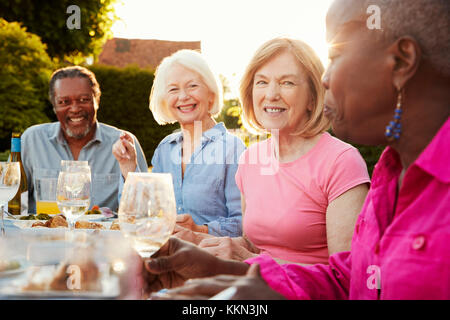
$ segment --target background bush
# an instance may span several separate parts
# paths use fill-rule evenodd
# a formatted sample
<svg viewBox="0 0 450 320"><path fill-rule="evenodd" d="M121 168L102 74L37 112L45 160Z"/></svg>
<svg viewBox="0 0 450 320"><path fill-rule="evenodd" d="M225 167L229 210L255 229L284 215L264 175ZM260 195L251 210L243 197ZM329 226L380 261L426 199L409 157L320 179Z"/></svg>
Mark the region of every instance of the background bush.
<svg viewBox="0 0 450 320"><path fill-rule="evenodd" d="M98 121L132 132L137 137L144 151L149 167L155 149L161 140L166 136L179 128L179 124L161 126L155 121L149 108L149 97L154 77L153 72L133 66L125 68L120 68L108 66L95 65L88 68L94 72L99 83L102 92L100 100L100 106L98 112Z"/></svg>
<svg viewBox="0 0 450 320"><path fill-rule="evenodd" d="M0 152L10 148L11 135L12 131L22 132L30 125L49 121L48 115L52 113L47 96L49 78L53 69L53 64L46 52L46 48L38 36L28 32L17 22L9 23L0 17Z"/></svg>

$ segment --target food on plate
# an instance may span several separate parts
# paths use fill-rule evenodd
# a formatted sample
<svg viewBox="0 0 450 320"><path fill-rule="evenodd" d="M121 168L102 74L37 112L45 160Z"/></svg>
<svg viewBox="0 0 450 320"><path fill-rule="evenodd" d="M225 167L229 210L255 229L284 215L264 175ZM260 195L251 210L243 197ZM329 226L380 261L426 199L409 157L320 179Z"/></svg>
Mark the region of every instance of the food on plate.
<svg viewBox="0 0 450 320"><path fill-rule="evenodd" d="M101 283L99 279L100 272L96 264L91 259L82 263L73 264L63 263L59 265L52 280L49 284L50 290L69 290L92 291L101 291ZM70 279L76 277L79 276L79 279Z"/></svg>
<svg viewBox="0 0 450 320"><path fill-rule="evenodd" d="M95 205L91 208L91 210L86 211L85 215L86 214L87 215L97 214L101 214L101 212L99 206Z"/></svg>
<svg viewBox="0 0 450 320"><path fill-rule="evenodd" d="M20 268L20 262L16 260L12 260L8 261L0 260L0 272L14 270Z"/></svg>
<svg viewBox="0 0 450 320"><path fill-rule="evenodd" d="M47 224L40 221L33 223L31 227L33 228L36 227L48 227L45 225Z"/></svg>
<svg viewBox="0 0 450 320"><path fill-rule="evenodd" d="M64 215L60 214L50 218L45 223L40 221L33 223L31 227L44 227L53 228L64 227L68 227L68 224Z"/></svg>
<svg viewBox="0 0 450 320"><path fill-rule="evenodd" d="M64 215L57 215L46 221L46 226L50 228L67 227L68 227L68 224Z"/></svg>
<svg viewBox="0 0 450 320"><path fill-rule="evenodd" d="M116 221L113 221L110 227L110 230L120 230L120 226L118 222L118 220L114 220Z"/></svg>
<svg viewBox="0 0 450 320"><path fill-rule="evenodd" d="M38 221L34 222L31 226L33 228L67 228L68 224L64 215L60 214L53 217L46 221ZM108 224L103 224L101 223L82 220L75 222L75 229L91 229L108 230L106 229L113 230L121 230L117 219L112 222L112 224L108 229Z"/></svg>
<svg viewBox="0 0 450 320"><path fill-rule="evenodd" d="M56 268L47 266L41 267L36 267L28 273L28 277L25 285L21 287L21 291L70 291L74 292L85 291L102 291L101 277L101 273L93 257L93 251L89 248L76 248L71 257L59 264Z"/></svg>
<svg viewBox="0 0 450 320"><path fill-rule="evenodd" d="M43 213L39 213L41 214L35 215L34 214L30 215L21 217L20 220L50 220L51 218L51 216L47 214Z"/></svg>
<svg viewBox="0 0 450 320"><path fill-rule="evenodd" d="M105 227L101 224L93 222L85 221L77 221L75 224L75 228L78 229L105 229Z"/></svg>

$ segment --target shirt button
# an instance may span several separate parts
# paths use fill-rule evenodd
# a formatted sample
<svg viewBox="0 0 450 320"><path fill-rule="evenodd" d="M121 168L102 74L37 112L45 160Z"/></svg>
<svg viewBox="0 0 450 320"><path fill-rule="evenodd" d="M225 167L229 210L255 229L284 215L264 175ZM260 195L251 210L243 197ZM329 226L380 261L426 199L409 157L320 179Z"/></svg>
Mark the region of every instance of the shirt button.
<svg viewBox="0 0 450 320"><path fill-rule="evenodd" d="M420 235L416 237L415 237L412 244L412 248L415 250L419 250L424 248L426 241L425 236L421 235Z"/></svg>

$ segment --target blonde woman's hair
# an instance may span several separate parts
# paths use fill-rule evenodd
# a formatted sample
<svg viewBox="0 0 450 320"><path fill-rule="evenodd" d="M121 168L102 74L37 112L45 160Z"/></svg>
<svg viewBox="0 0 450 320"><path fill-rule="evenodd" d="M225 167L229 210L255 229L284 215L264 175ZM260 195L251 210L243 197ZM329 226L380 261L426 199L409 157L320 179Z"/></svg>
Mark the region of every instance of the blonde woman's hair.
<svg viewBox="0 0 450 320"><path fill-rule="evenodd" d="M154 82L151 90L149 107L157 123L161 125L177 122L169 112L166 100L166 83L167 75L174 64L180 65L199 74L208 88L214 95L214 101L210 113L212 117L218 115L221 111L223 103L223 89L220 81L212 71L206 60L204 58L199 52L193 50L183 49L163 59L159 66L156 69Z"/></svg>
<svg viewBox="0 0 450 320"><path fill-rule="evenodd" d="M266 131L264 127L257 121L254 111L252 90L253 90L255 72L272 58L278 54L285 51L291 52L302 68L306 76L310 94L311 108L308 121L299 128L293 135L298 135L307 138L312 137L325 131L330 127L330 122L323 114L324 95L325 89L323 88L321 78L325 69L319 58L310 46L303 41L286 38L275 38L264 43L255 53L247 67L242 77L239 90L241 103L243 108L243 121L244 125L248 130L261 133Z"/></svg>

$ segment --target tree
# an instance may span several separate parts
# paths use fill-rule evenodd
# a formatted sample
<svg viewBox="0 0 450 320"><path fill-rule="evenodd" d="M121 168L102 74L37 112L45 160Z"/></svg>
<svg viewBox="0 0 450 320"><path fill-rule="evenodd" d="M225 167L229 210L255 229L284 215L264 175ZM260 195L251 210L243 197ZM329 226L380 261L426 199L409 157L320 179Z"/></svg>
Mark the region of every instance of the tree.
<svg viewBox="0 0 450 320"><path fill-rule="evenodd" d="M227 98L231 92L228 79L223 75L219 73L219 79L222 85L224 98L223 99L223 107L221 112L216 118L216 122L224 122L226 128L231 129L239 129L242 123L241 118L241 107L238 98Z"/></svg>
<svg viewBox="0 0 450 320"><path fill-rule="evenodd" d="M75 1L69 0L48 0L44 1L28 0L0 0L0 16L10 22L16 21L22 22L29 32L39 35L43 43L47 44L47 51L50 56L76 64L83 62L85 57L92 56L96 58L107 38L112 36L110 29L115 18L113 4L117 0L79 0ZM79 8L79 25L75 25L73 21L76 17L78 8ZM78 6L74 10L74 5Z"/></svg>
<svg viewBox="0 0 450 320"><path fill-rule="evenodd" d="M29 126L34 124L50 121L45 112L52 112L47 96L49 78L53 69L53 64L46 51L46 47L35 34L28 33L18 22L10 23L0 18L0 133L0 150L9 149L10 145L11 132L16 131L21 132Z"/></svg>

